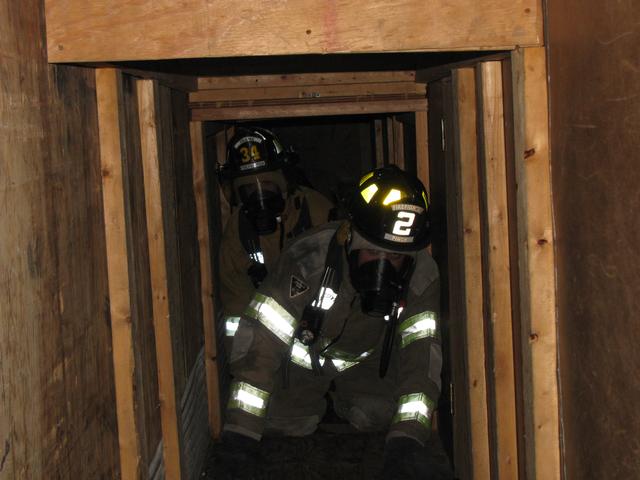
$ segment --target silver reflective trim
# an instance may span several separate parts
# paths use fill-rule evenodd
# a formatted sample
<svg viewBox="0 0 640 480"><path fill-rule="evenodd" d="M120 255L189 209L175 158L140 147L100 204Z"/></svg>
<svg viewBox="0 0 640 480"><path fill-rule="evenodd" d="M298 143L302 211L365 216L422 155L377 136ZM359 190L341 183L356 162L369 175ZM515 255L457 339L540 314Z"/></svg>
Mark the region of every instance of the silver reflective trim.
<svg viewBox="0 0 640 480"><path fill-rule="evenodd" d="M233 382L231 389L228 407L242 410L250 414L260 417L265 417L267 404L270 394L267 392L244 382Z"/></svg>
<svg viewBox="0 0 640 480"><path fill-rule="evenodd" d="M331 350L330 352L331 356L330 359L337 371L341 372L349 368L358 364L363 360L369 356L373 352L373 348L372 350L366 351L361 354L357 355L349 354L345 352Z"/></svg>
<svg viewBox="0 0 640 480"><path fill-rule="evenodd" d="M360 362L354 361L349 361L332 358L331 361L338 372L341 372L353 366L358 364Z"/></svg>
<svg viewBox="0 0 640 480"><path fill-rule="evenodd" d="M396 423L404 421L417 421L426 427L430 427L431 415L433 411L434 403L425 393L413 393L412 394L402 395L398 401L398 409L396 415L394 416L393 423Z"/></svg>
<svg viewBox="0 0 640 480"><path fill-rule="evenodd" d="M255 319L261 323L275 335L286 344L290 345L293 339L296 323L294 317L291 315L272 298L258 293L257 292L245 311L245 315Z"/></svg>
<svg viewBox="0 0 640 480"><path fill-rule="evenodd" d="M263 253L260 251L259 251L249 254L250 259L257 263L264 264L265 262Z"/></svg>
<svg viewBox="0 0 640 480"><path fill-rule="evenodd" d="M295 339L292 347L291 356L291 361L301 367L312 370L311 358L309 353L308 346L305 345L296 338ZM321 357L320 356L319 360L321 367L325 362L325 358Z"/></svg>
<svg viewBox="0 0 640 480"><path fill-rule="evenodd" d="M238 328L240 320L240 317L230 316L229 316L225 318L225 326L226 336L229 337L233 337L235 334Z"/></svg>
<svg viewBox="0 0 640 480"><path fill-rule="evenodd" d="M312 306L315 307L319 306L322 310L329 310L333 305L338 294L328 287L321 287L319 294L317 299L312 302Z"/></svg>
<svg viewBox="0 0 640 480"><path fill-rule="evenodd" d="M399 327L399 331L401 338L401 348L405 347L417 340L428 337L436 337L437 333L437 325L436 314L430 311L426 311L410 317L402 322Z"/></svg>

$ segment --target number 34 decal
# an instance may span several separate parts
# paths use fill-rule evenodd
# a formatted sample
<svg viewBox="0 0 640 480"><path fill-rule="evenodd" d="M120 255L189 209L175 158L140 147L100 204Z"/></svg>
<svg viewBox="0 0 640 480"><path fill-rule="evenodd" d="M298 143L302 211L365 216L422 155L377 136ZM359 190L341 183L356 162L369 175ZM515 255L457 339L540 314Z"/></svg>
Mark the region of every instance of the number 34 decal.
<svg viewBox="0 0 640 480"><path fill-rule="evenodd" d="M397 214L397 220L395 221L392 233L396 235L409 236L416 216L414 212L399 211Z"/></svg>

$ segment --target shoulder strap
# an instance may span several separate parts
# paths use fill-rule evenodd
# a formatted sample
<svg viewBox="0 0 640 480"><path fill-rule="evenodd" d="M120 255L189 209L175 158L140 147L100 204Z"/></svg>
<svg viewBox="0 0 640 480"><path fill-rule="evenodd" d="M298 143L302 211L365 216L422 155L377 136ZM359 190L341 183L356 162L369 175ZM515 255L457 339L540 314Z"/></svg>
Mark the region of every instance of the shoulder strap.
<svg viewBox="0 0 640 480"><path fill-rule="evenodd" d="M238 218L239 226L239 234L241 243L251 262L250 266L247 273L251 279L253 284L257 288L268 273L265 264L265 260L260 245L259 235L243 211L240 209Z"/></svg>
<svg viewBox="0 0 640 480"><path fill-rule="evenodd" d="M313 226L307 199L303 196L299 209L300 211L297 223L289 234L289 237L295 237Z"/></svg>
<svg viewBox="0 0 640 480"><path fill-rule="evenodd" d="M304 345L310 345L314 344L319 336L325 314L334 304L341 285L343 268L342 261L342 246L338 240L340 229L337 229L332 237L328 247L324 268L319 286L311 302L304 309L296 335Z"/></svg>

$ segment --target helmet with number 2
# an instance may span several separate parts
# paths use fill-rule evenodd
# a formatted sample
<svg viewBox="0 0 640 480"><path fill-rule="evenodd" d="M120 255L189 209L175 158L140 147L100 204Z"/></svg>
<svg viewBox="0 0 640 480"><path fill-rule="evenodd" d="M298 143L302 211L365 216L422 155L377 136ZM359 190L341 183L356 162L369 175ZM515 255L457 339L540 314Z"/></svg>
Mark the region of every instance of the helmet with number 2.
<svg viewBox="0 0 640 480"><path fill-rule="evenodd" d="M350 206L350 218L356 233L380 249L396 252L415 252L427 246L430 241L429 205L425 188L416 177L401 170L394 165L374 170L364 175L361 179L355 195Z"/></svg>

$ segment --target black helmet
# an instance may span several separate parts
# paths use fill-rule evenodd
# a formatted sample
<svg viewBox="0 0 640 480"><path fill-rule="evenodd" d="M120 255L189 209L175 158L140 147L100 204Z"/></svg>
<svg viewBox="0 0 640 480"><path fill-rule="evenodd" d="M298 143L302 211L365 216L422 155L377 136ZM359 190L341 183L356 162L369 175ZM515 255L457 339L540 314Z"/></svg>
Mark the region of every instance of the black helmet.
<svg viewBox="0 0 640 480"><path fill-rule="evenodd" d="M349 215L355 231L365 239L381 249L400 252L408 252L417 251L427 246L430 240L429 204L424 186L415 176L407 173L394 166L387 166L365 174L361 179L350 204Z"/></svg>
<svg viewBox="0 0 640 480"><path fill-rule="evenodd" d="M246 175L252 175L281 169L287 161L287 155L279 139L269 130L258 127L246 127L242 126L236 128L236 132L227 145L227 161L219 170L221 181L229 180Z"/></svg>

